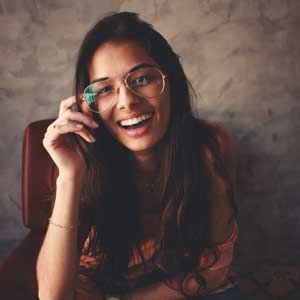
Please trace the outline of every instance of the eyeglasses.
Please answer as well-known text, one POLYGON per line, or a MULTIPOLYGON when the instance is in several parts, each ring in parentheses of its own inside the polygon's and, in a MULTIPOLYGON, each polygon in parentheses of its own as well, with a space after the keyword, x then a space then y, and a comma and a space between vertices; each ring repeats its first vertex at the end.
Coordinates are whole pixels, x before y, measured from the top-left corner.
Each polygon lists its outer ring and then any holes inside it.
POLYGON ((163 74, 159 68, 152 66, 141 67, 129 73, 121 80, 105 79, 94 82, 86 87, 83 93, 83 100, 85 100, 91 110, 98 113, 106 111, 113 107, 117 102, 118 98, 118 92, 121 85, 116 83, 119 81, 124 82, 125 86, 134 94, 144 99, 156 97, 163 93, 165 86, 165 79, 168 75, 163 74))

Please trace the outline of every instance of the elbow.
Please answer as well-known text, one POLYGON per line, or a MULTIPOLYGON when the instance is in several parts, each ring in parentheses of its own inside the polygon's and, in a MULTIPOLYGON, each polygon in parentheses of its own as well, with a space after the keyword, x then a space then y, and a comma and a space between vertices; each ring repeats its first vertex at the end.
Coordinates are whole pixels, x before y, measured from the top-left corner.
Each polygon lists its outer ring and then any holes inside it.
POLYGON ((228 275, 229 277, 229 268, 221 268, 223 269, 214 270, 208 269, 210 270, 203 272, 205 273, 200 274, 203 278, 205 282, 205 285, 203 291, 204 293, 212 292, 226 286, 229 282, 228 275))
POLYGON ((74 298, 74 288, 73 286, 67 287, 62 283, 54 280, 47 279, 46 276, 41 276, 43 275, 39 274, 37 279, 38 287, 38 299, 43 300, 61 300, 59 299, 68 300, 73 300, 74 298))
POLYGON ((215 280, 213 282, 214 287, 212 288, 216 289, 221 288, 227 285, 229 282, 228 275, 229 277, 229 268, 224 268, 217 271, 216 272, 215 280))
POLYGON ((46 265, 43 264, 38 260, 36 269, 37 275, 38 299, 43 300, 74 300, 75 288, 76 284, 75 280, 71 280, 70 276, 63 281, 63 278, 59 278, 58 274, 54 273, 53 270, 49 270, 46 265))
POLYGON ((39 288, 38 293, 38 299, 41 300, 55 300, 59 299, 68 300, 74 300, 74 295, 71 295, 67 293, 57 293, 57 291, 53 291, 50 289, 43 289, 39 288))

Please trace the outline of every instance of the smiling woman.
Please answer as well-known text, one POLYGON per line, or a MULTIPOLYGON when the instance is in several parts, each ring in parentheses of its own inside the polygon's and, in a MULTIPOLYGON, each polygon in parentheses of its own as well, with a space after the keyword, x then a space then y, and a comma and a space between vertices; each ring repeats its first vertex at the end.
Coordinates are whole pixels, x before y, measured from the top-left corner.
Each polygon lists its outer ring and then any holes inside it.
POLYGON ((158 299, 169 300, 193 298, 209 299, 210 295, 224 299, 239 299, 237 283, 231 280, 230 272, 234 243, 237 237, 236 206, 234 197, 235 183, 235 148, 233 140, 227 131, 220 127, 195 118, 192 113, 187 79, 176 55, 166 40, 147 23, 139 19, 136 14, 124 12, 109 16, 99 21, 87 34, 81 46, 76 69, 74 96, 62 101, 58 118, 48 127, 43 143, 59 170, 55 202, 47 233, 39 255, 37 268, 40 299, 78 299, 77 288, 77 275, 88 277, 94 284, 94 292, 89 294, 91 299, 106 299, 109 295, 123 299, 158 299), (72 110, 76 103, 78 111, 72 110))

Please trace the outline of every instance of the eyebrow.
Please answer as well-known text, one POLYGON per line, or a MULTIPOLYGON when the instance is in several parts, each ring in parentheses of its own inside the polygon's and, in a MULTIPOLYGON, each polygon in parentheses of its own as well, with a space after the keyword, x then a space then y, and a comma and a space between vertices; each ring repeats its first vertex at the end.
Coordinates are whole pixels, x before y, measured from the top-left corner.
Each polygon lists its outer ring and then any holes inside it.
MULTIPOLYGON (((125 76, 130 73, 135 71, 141 68, 148 67, 157 67, 157 66, 153 64, 152 64, 143 63, 139 64, 135 66, 128 71, 125 76)), ((91 84, 96 82, 103 81, 111 78, 109 77, 100 77, 102 78, 97 78, 92 81, 91 80, 91 84)))

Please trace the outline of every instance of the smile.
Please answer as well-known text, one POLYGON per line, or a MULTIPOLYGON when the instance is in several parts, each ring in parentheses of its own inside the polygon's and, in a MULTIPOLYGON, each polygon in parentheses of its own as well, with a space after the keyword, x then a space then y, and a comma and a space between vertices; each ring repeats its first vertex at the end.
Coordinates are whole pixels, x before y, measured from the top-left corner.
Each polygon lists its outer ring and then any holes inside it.
POLYGON ((121 127, 126 128, 136 125, 137 125, 150 119, 153 115, 153 113, 148 113, 141 115, 141 116, 129 119, 123 120, 117 123, 121 126, 121 127))
POLYGON ((132 138, 137 138, 141 137, 146 134, 149 133, 152 127, 152 123, 154 114, 152 111, 151 113, 147 113, 133 118, 120 121, 118 124, 122 131, 128 136, 132 138))

